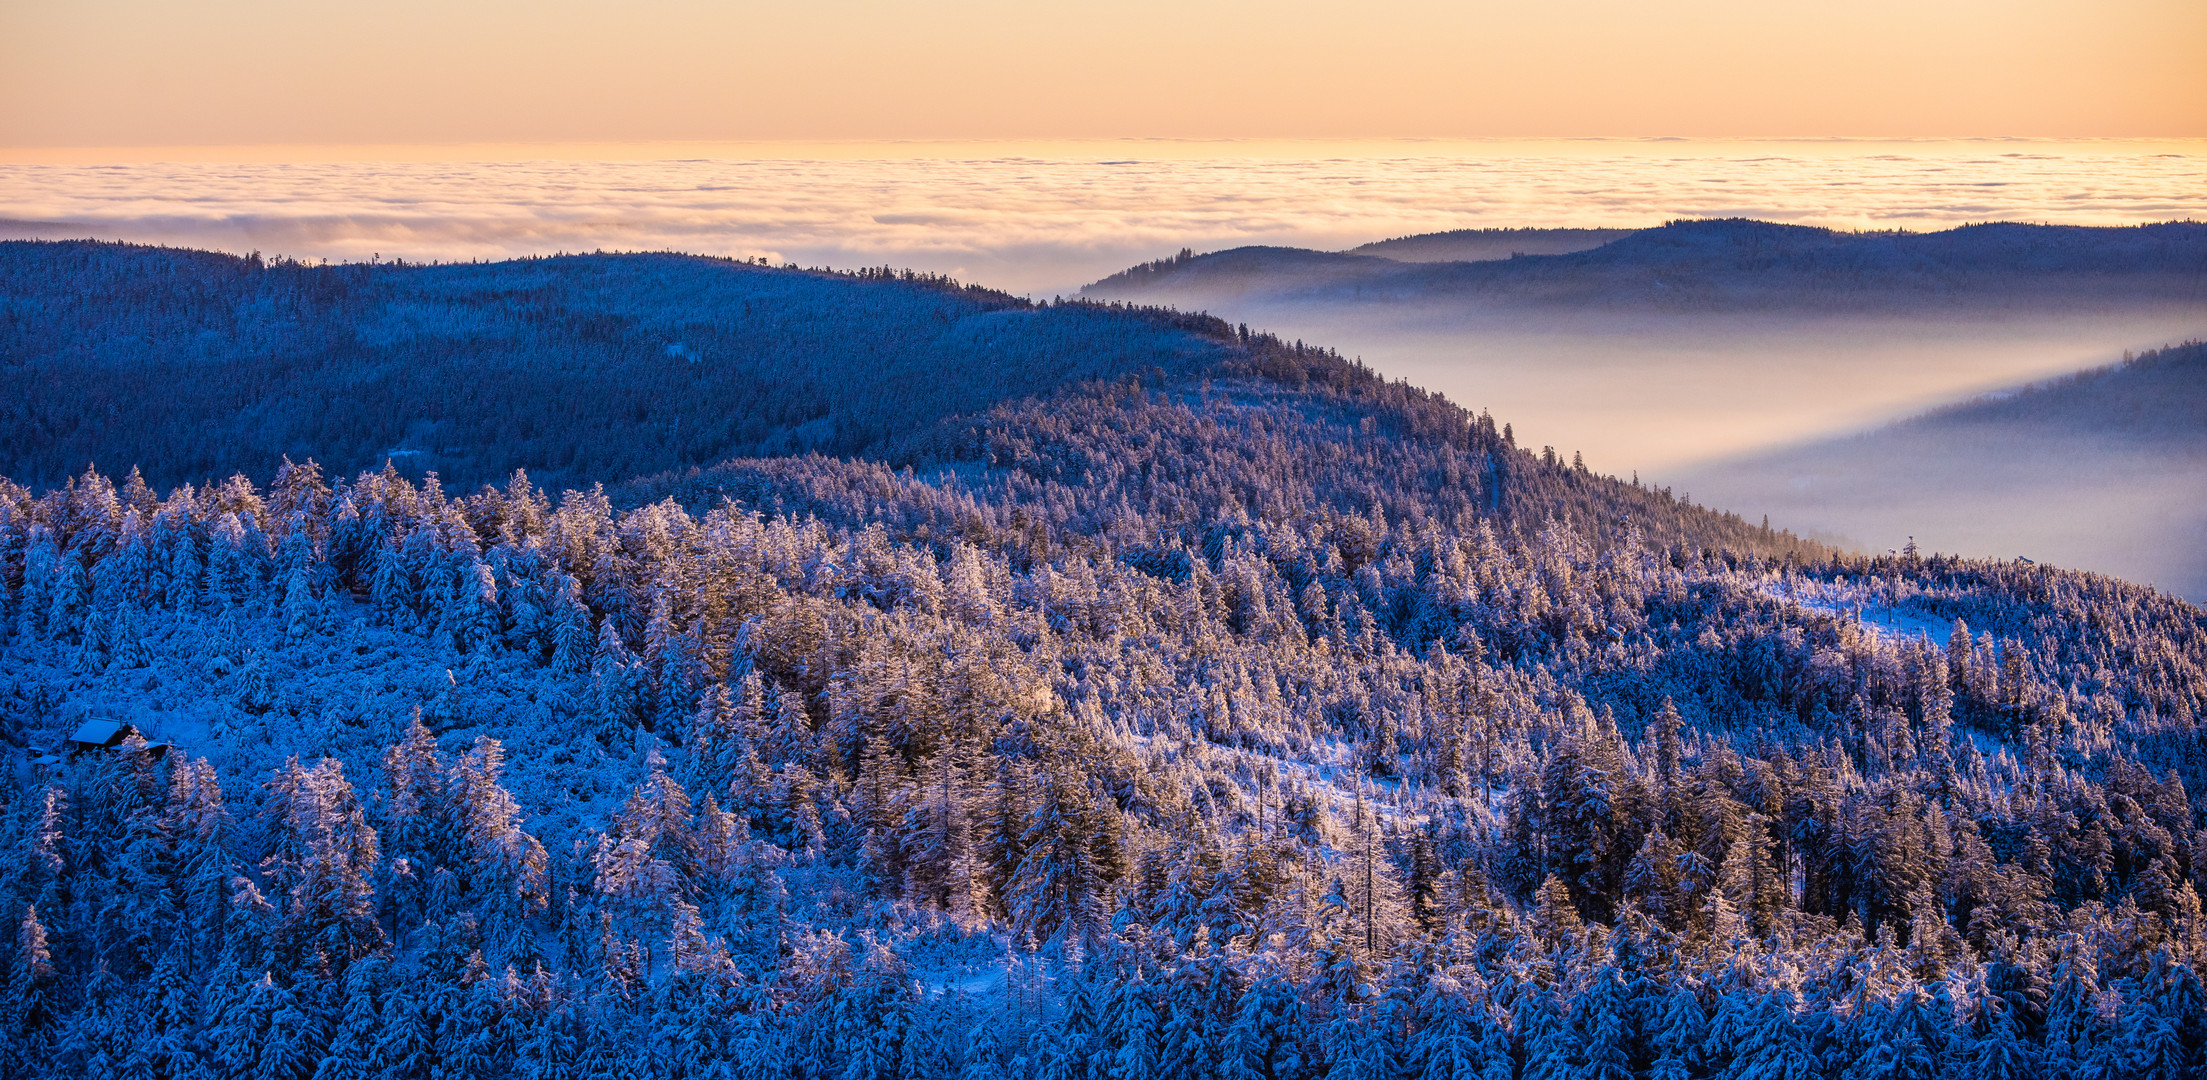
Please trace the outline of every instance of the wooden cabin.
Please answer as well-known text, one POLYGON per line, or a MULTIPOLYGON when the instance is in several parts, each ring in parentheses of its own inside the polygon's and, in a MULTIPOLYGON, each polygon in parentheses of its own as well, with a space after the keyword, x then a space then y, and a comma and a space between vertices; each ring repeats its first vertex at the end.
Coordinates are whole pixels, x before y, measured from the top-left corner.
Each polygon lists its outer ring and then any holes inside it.
POLYGON ((136 733, 135 727, 127 723, 104 717, 88 717, 69 738, 69 749, 79 753, 114 748, 129 736, 136 733))
MULTIPOLYGON (((131 736, 139 734, 134 725, 110 718, 93 716, 86 719, 70 737, 68 747, 72 754, 110 750, 119 746, 131 736)), ((145 750, 155 758, 164 756, 168 747, 166 743, 148 743, 145 750)))

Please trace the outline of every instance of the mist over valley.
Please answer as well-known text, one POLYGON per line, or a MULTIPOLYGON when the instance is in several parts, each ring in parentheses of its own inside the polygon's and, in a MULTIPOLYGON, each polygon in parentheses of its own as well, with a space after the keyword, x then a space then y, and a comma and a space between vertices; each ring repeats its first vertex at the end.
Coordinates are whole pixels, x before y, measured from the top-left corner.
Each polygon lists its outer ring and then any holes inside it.
POLYGON ((2151 352, 2125 363, 1999 392, 1857 435, 1817 440, 1688 467, 1678 477, 1702 499, 1751 514, 1760 512, 1812 534, 1878 549, 1897 548, 1911 539, 1925 549, 1989 554, 2003 552, 2064 565, 2087 566, 2197 600, 2207 594, 2207 346, 2196 343, 2151 352))
POLYGON ((1684 223, 1587 248, 1584 233, 1443 234, 1421 242, 1491 257, 1471 263, 1409 263, 1352 253, 1249 248, 1146 264, 1089 286, 1086 295, 1175 304, 1344 349, 1383 372, 1509 419, 1522 445, 1582 454, 1592 468, 1670 486, 1702 502, 1796 527, 1846 546, 1897 548, 1912 534, 1928 550, 2043 557, 2123 573, 2196 595, 2201 541, 2191 509, 2207 478, 2183 449, 2164 459, 2136 456, 2121 437, 2074 431, 2058 440, 2015 424, 2005 448, 1945 446, 1929 433, 1894 439, 1876 461, 1846 448, 1875 445, 1882 436, 1852 437, 1931 409, 2117 361, 2124 355, 2207 335, 2207 226, 2181 224, 2111 231, 1992 225, 1925 235, 1845 235, 1741 222, 1684 223), (1576 250, 1547 258, 1513 251, 1545 243, 1576 250))

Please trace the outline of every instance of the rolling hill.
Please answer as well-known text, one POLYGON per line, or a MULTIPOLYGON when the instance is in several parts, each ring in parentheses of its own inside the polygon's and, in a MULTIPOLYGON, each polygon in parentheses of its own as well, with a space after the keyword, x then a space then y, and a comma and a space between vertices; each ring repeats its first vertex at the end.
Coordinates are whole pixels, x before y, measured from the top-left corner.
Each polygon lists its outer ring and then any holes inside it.
POLYGON ((18 272, 5 329, 11 390, 47 379, 41 422, 63 415, 69 379, 103 387, 65 427, 14 427, 8 453, 197 449, 188 462, 0 487, 0 911, 0 1057, 16 1075, 190 1077, 1108 1077, 1759 1077, 2194 1074, 2207 1064, 2206 836, 2207 611, 2146 587, 2040 562, 1840 551, 1519 445, 1508 425, 1314 347, 1200 317, 1090 302, 1044 307, 940 282, 636 255, 455 268, 279 268, 186 253, 64 246, 57 264, 100 286, 96 305, 18 272), (473 470, 519 465, 579 481, 556 497, 524 475, 466 490, 371 459, 342 473, 277 454, 421 416, 449 426, 439 454, 473 470), (716 416, 756 455, 695 464, 667 430, 716 416), (220 411, 273 372, 283 440, 220 411), (196 482, 215 459, 266 471, 196 482), (439 398, 375 404, 394 385, 439 398))
MULTIPOLYGON (((1411 472, 1345 469, 1329 461, 1299 497, 1357 512, 1379 503, 1463 528, 1479 513, 1533 531, 1548 517, 1570 517, 1599 533, 1629 516, 1667 539, 1780 553, 1797 541, 1644 489, 1538 458, 1443 399, 1391 384, 1325 350, 1237 330, 1214 318, 1088 302, 1039 304, 967 285, 881 270, 846 275, 668 255, 578 256, 487 265, 314 267, 123 244, 0 243, 0 473, 39 491, 64 486, 99 463, 152 487, 211 486, 239 472, 271 478, 285 460, 314 461, 338 475, 386 466, 468 491, 525 469, 542 490, 610 484, 617 493, 698 488, 681 478, 732 459, 830 455, 925 469, 999 465, 1002 431, 1049 429, 1062 409, 1142 409, 1191 401, 1206 421, 1239 395, 1253 399, 1257 428, 1227 442, 1259 437, 1270 423, 1326 415, 1315 429, 1432 449, 1411 472), (1199 389, 1213 379, 1238 381, 1216 396, 1199 389)), ((1249 447, 1215 461, 1181 450, 1145 470, 1144 488, 1172 477, 1262 487, 1233 471, 1249 447)), ((1221 508, 1207 496, 1166 516, 1203 519, 1221 508)), ((1146 506, 1147 495, 1114 487, 1112 496, 1146 506)), ((1054 480, 1063 466, 1024 465, 1054 480)))
POLYGON ((583 256, 479 265, 275 265, 210 253, 88 242, 0 242, 0 473, 34 484, 58 483, 96 462, 120 472, 139 465, 157 485, 218 480, 241 470, 265 476, 283 454, 350 472, 392 460, 415 476, 434 471, 467 488, 528 468, 548 484, 580 486, 749 454, 877 452, 938 418, 1085 379, 1182 376, 1220 358, 1220 345, 1174 326, 1172 316, 1107 314, 1085 305, 1042 307, 993 291, 907 275, 891 286, 885 269, 840 275, 670 255, 583 256))
POLYGON ((1470 262, 1506 259, 1523 255, 1563 254, 1591 249, 1632 234, 1630 229, 1499 228, 1495 229, 1469 229, 1401 237, 1365 244, 1348 250, 1343 254, 1373 256, 1401 262, 1470 262))
POLYGON ((1584 249, 1553 254, 1522 253, 1496 261, 1483 241, 1465 253, 1487 256, 1475 261, 1405 261, 1389 256, 1389 244, 1413 251, 1443 241, 1414 238, 1335 253, 1256 246, 1144 264, 1086 286, 1082 295, 1221 310, 1238 302, 1292 302, 1305 304, 1456 305, 1614 311, 1940 311, 1975 308, 2081 307, 2152 302, 2207 303, 2207 223, 2176 222, 2125 229, 1990 223, 1929 233, 1854 233, 1745 220, 1698 220, 1632 232, 1584 249))

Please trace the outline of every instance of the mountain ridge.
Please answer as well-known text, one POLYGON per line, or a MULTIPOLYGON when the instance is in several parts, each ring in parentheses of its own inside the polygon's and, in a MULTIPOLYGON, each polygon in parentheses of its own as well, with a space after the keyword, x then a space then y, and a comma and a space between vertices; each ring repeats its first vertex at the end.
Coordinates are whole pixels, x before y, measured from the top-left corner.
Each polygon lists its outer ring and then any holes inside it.
POLYGON ((1843 310, 1894 304, 1927 310, 1945 306, 2147 301, 2207 301, 2207 223, 2178 222, 2117 228, 1990 223, 1927 233, 1849 232, 1741 219, 1679 221, 1625 235, 1586 250, 1476 262, 1400 263, 1371 255, 1272 248, 1243 248, 1140 265, 1085 286, 1081 295, 1132 300, 1177 300, 1189 306, 1257 295, 1299 302, 1410 303, 1449 299, 1475 304, 1553 308, 1718 310, 1821 307, 1843 310))
MULTIPOLYGON (((876 269, 845 275, 665 256, 585 256, 459 267, 270 267, 228 257, 111 245, 0 248, 0 269, 16 263, 0 326, 20 329, 74 279, 64 272, 26 287, 34 259, 89 261, 123 300, 111 318, 80 311, 79 324, 8 335, 0 382, 23 391, 0 409, 0 429, 12 432, 0 468, 35 489, 71 486, 85 469, 61 460, 123 460, 142 467, 146 484, 211 486, 242 470, 268 477, 284 459, 315 460, 340 475, 397 461, 411 478, 432 472, 461 492, 525 469, 547 490, 607 483, 625 500, 687 487, 700 513, 711 504, 698 488, 728 460, 818 453, 926 468, 985 461, 991 441, 1051 430, 1053 410, 1094 408, 1097 430, 1138 423, 1118 406, 1214 432, 1213 419, 1153 408, 1149 401, 1207 399, 1212 378, 1278 387, 1251 416, 1313 408, 1354 412, 1326 437, 1400 439, 1431 448, 1425 467, 1460 479, 1464 492, 1405 476, 1408 501, 1333 469, 1324 482, 1360 489, 1358 512, 1378 501, 1461 528, 1487 510, 1511 528, 1537 530, 1548 516, 1575 516, 1599 537, 1629 517, 1675 541, 1777 553, 1805 543, 1780 530, 1766 530, 1524 450, 1497 424, 1319 348, 1178 311, 1081 301, 1037 303, 942 279, 876 269), (225 437, 219 465, 178 476, 159 454, 179 441, 190 452, 225 437), (804 347, 778 346, 758 362, 726 359, 758 336, 758 323, 804 347), (446 400, 408 400, 408 393, 453 382, 469 389, 446 400), (130 422, 81 425, 86 402, 130 422), (290 335, 307 337, 304 361, 284 357, 290 335), (362 404, 356 412, 309 401, 325 394, 362 404), (139 318, 184 324, 156 339, 139 318), (772 423, 741 422, 743 409, 764 409, 772 423), (393 454, 400 439, 424 444, 414 453, 393 454)), ((1179 478, 1204 472, 1202 457, 1172 452, 1152 464, 1179 478)), ((1235 461, 1266 451, 1238 436, 1212 444, 1235 461)))
POLYGON ((1086 305, 1049 306, 944 279, 878 269, 839 274, 673 255, 577 256, 487 264, 313 266, 119 244, 14 242, 0 244, 0 374, 10 391, 0 409, 0 471, 39 485, 60 484, 97 458, 161 470, 153 482, 213 481, 247 466, 264 476, 284 454, 352 472, 394 456, 465 486, 503 479, 517 467, 534 467, 550 483, 612 482, 682 464, 762 452, 859 452, 945 414, 982 405, 1012 391, 1123 373, 1183 372, 1220 348, 1170 325, 1178 316, 1164 312, 1107 314, 1086 305), (875 376, 857 384, 834 377, 838 364, 861 364, 875 376), (961 365, 956 381, 933 377, 952 359, 961 365))
POLYGON ((1346 249, 1342 254, 1369 255, 1405 262, 1489 261, 1527 254, 1562 254, 1592 248, 1638 231, 1630 229, 1531 228, 1484 228, 1456 230, 1391 238, 1346 249))

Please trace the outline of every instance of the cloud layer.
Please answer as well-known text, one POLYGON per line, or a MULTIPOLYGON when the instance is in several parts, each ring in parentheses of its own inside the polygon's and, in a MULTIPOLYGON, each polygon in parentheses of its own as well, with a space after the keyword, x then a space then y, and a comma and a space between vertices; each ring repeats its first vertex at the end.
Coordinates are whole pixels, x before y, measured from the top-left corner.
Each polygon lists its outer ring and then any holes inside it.
POLYGON ((335 260, 492 258, 580 250, 668 249, 839 266, 887 264, 933 270, 1021 292, 1067 291, 1130 264, 1179 250, 1269 243, 1339 249, 1385 237, 1466 227, 1650 225, 1670 218, 1737 215, 1850 228, 1933 228, 1994 219, 2113 225, 2207 215, 2207 143, 2185 153, 2148 153, 2121 143, 2057 144, 1990 142, 1881 144, 1870 153, 1784 143, 1619 144, 1438 154, 1275 157, 1127 156, 1127 147, 1099 144, 1095 156, 598 161, 59 164, 0 164, 0 236, 83 235, 335 260))

